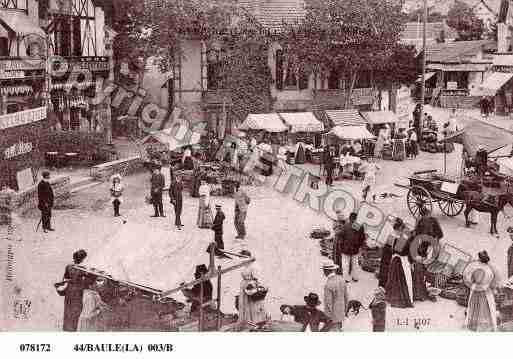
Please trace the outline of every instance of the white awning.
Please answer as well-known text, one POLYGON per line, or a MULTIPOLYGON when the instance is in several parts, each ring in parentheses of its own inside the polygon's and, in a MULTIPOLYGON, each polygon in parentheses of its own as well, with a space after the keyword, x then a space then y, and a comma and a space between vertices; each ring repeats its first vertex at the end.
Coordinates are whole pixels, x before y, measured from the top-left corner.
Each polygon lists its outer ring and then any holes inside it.
POLYGON ((284 124, 280 117, 277 113, 269 113, 267 114, 249 114, 244 122, 240 125, 238 129, 243 131, 248 130, 263 130, 269 132, 282 132, 287 131, 287 127, 284 124))
POLYGON ((341 139, 348 140, 371 139, 376 138, 363 126, 336 126, 328 133, 335 136, 341 139))
POLYGON ((155 132, 147 136, 141 140, 141 145, 151 144, 152 142, 156 142, 161 144, 165 146, 167 150, 172 151, 185 146, 198 144, 200 140, 200 136, 194 133, 189 139, 187 135, 186 138, 178 138, 180 137, 178 133, 174 136, 171 129, 167 129, 159 131, 155 132))
POLYGON ((482 85, 477 86, 475 90, 471 91, 471 96, 494 96, 497 92, 503 86, 513 77, 513 73, 492 72, 490 76, 486 78, 482 85))
POLYGON ((368 112, 362 112, 362 115, 367 122, 372 125, 383 124, 394 123, 398 123, 399 119, 395 113, 391 111, 370 111, 368 112))
POLYGON ((290 132, 320 132, 324 130, 323 124, 317 120, 313 113, 309 112, 300 112, 296 113, 279 113, 280 117, 282 118, 286 125, 290 126, 290 132))
POLYGON ((366 123, 359 113, 359 111, 354 109, 349 110, 329 110, 325 111, 325 112, 329 119, 333 124, 335 126, 346 126, 365 125, 366 123))
MULTIPOLYGON (((429 72, 425 73, 425 81, 427 81, 432 77, 437 74, 435 73, 437 72, 429 72)), ((417 82, 422 82, 422 75, 420 75, 416 81, 417 82)))
POLYGON ((31 18, 24 13, 13 12, 11 11, 7 11, 5 12, 0 12, 0 23, 8 30, 21 35, 37 35, 43 37, 47 36, 46 35, 42 28, 33 22, 31 18))

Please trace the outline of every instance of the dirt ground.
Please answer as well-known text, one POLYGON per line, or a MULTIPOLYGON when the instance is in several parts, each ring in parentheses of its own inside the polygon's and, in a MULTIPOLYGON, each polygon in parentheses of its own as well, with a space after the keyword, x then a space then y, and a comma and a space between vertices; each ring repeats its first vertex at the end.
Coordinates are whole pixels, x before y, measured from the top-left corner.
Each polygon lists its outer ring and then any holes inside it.
MULTIPOLYGON (((40 214, 35 210, 20 218, 16 231, 22 241, 16 244, 15 285, 21 289, 21 297, 31 300, 32 304, 29 318, 6 323, 7 330, 33 331, 60 331, 63 311, 63 299, 56 294, 52 284, 61 280, 65 265, 70 264, 73 251, 83 247, 89 253, 88 264, 129 280, 165 290, 191 278, 196 264, 209 263, 205 248, 213 238, 213 232, 196 227, 197 199, 185 195, 182 219, 185 226, 181 232, 173 227, 173 211, 166 194, 164 202, 167 218, 149 218, 153 211, 143 200, 148 191, 149 174, 145 173, 123 179, 126 188, 121 209, 122 218, 114 218, 108 196, 108 183, 75 194, 68 204, 54 211, 54 225, 56 232, 45 234, 34 231, 40 214)), ((318 241, 308 237, 315 226, 332 227, 329 219, 295 200, 289 195, 280 194, 269 186, 246 187, 247 192, 252 199, 246 221, 248 236, 243 243, 235 240, 236 233, 233 224, 234 199, 213 197, 211 202, 222 204, 227 218, 225 222, 225 248, 234 250, 249 249, 257 259, 257 272, 262 282, 270 288, 266 305, 273 318, 280 318, 280 304, 302 304, 304 295, 314 291, 322 297, 322 289, 325 281, 320 270, 322 259, 318 241)), ((453 218, 445 217, 435 205, 434 214, 439 218, 445 234, 444 240, 476 257, 478 251, 485 249, 490 253, 491 261, 504 277, 506 270, 506 251, 510 244, 505 233, 505 227, 510 224, 503 216, 499 216, 498 227, 501 237, 497 239, 488 234, 489 216, 482 215, 479 225, 471 229, 465 228, 463 215, 453 218)), ((387 308, 387 331, 416 330, 462 330, 465 310, 454 302, 441 299, 435 303, 428 302, 418 304, 412 309, 387 308), (425 319, 426 325, 415 330, 413 322, 417 319, 425 319)), ((404 197, 407 191, 396 187, 393 183, 404 182, 408 175, 417 170, 443 169, 443 155, 422 153, 417 159, 401 162, 381 161, 377 181, 378 193, 393 193, 402 197, 394 200, 381 201, 377 204, 385 213, 411 220, 404 197)), ((234 297, 239 292, 240 270, 223 277, 222 308, 224 312, 235 312, 234 297)), ((361 272, 361 281, 350 286, 350 297, 361 300, 377 286, 377 279, 369 273, 361 272)), ((369 311, 362 311, 358 317, 350 316, 345 325, 347 331, 369 331, 371 327, 369 311)), ((362 182, 344 181, 334 184, 359 198, 362 182)), ((458 173, 460 154, 460 147, 447 157, 448 172, 458 173)), ((319 168, 315 166, 304 166, 308 170, 318 175, 319 168)), ((220 263, 224 268, 231 262, 225 259, 220 263)), ((439 120, 448 114, 444 112, 436 115, 439 120)))

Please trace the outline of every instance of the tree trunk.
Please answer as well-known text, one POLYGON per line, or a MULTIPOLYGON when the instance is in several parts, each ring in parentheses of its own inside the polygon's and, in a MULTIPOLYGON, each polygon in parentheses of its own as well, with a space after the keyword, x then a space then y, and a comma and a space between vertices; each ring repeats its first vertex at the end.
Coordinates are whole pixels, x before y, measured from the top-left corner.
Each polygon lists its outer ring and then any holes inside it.
POLYGON ((348 90, 346 95, 346 99, 345 108, 348 109, 351 104, 352 93, 357 79, 357 71, 354 71, 352 75, 351 73, 351 79, 348 90))

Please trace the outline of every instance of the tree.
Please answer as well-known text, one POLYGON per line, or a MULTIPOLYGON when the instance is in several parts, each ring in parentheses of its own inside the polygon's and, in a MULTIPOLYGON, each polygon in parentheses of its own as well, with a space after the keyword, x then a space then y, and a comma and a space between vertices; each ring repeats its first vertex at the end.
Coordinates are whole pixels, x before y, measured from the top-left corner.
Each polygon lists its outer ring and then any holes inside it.
POLYGON ((346 98, 345 105, 349 106, 354 87, 358 79, 364 72, 370 73, 372 87, 377 89, 391 84, 391 82, 404 82, 409 83, 415 79, 414 53, 398 42, 406 20, 399 2, 374 0, 336 0, 328 2, 322 2, 315 8, 309 10, 305 20, 298 24, 289 26, 287 34, 282 40, 287 50, 288 57, 295 62, 297 67, 318 75, 325 74, 335 71, 341 77, 346 98), (398 69, 405 70, 403 75, 396 77, 393 71, 398 69))
POLYGON ((453 7, 449 11, 447 17, 447 25, 455 29, 459 35, 457 40, 462 41, 478 40, 482 39, 484 28, 482 20, 477 17, 472 9, 466 4, 457 0, 453 7))

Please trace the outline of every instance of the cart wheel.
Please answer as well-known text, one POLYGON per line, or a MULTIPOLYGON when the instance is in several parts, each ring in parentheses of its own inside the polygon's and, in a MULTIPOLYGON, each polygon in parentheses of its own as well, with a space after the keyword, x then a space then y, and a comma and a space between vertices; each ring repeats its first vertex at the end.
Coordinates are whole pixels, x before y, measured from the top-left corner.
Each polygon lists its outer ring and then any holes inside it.
POLYGON ((431 195, 423 188, 418 186, 414 186, 408 191, 407 198, 407 205, 410 212, 415 218, 421 217, 421 209, 424 209, 427 213, 431 213, 433 208, 431 195))
POLYGON ((454 217, 457 216, 463 211, 464 207, 464 203, 462 202, 450 200, 441 200, 437 203, 441 211, 446 215, 450 217, 454 217))

